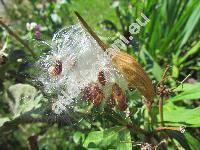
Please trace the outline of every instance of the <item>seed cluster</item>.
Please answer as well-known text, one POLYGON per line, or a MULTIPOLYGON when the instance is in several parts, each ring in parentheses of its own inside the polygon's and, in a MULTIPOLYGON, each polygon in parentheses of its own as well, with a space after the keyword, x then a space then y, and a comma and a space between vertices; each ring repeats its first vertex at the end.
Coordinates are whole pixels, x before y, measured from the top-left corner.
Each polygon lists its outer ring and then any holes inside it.
MULTIPOLYGON (((127 106, 125 94, 124 92, 117 83, 113 83, 112 82, 111 87, 107 87, 107 88, 111 88, 111 95, 110 93, 109 97, 105 97, 105 93, 104 95, 102 88, 106 85, 106 82, 102 82, 105 83, 101 85, 101 84, 99 85, 96 83, 89 84, 83 91, 83 98, 91 102, 96 106, 100 105, 103 100, 105 99, 107 101, 107 105, 111 108, 112 108, 116 105, 117 105, 119 109, 123 111, 126 110, 127 106)), ((102 71, 99 73, 103 76, 100 77, 104 77, 104 81, 106 81, 103 71, 102 71)), ((101 83, 101 80, 98 81, 101 83)), ((103 78, 98 78, 101 79, 103 78)))
POLYGON ((167 96, 171 93, 171 89, 166 86, 167 85, 160 84, 157 88, 157 92, 158 94, 163 96, 167 96))
POLYGON ((141 148, 141 150, 152 150, 152 146, 148 143, 144 143, 141 148))

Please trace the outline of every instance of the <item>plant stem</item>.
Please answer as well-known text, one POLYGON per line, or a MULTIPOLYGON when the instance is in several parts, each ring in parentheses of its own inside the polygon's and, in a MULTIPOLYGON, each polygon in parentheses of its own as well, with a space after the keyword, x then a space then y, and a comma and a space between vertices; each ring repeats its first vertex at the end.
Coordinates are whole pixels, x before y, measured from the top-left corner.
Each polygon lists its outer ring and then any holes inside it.
POLYGON ((180 128, 178 127, 159 127, 155 129, 155 131, 159 131, 168 130, 180 131, 180 128))
POLYGON ((11 35, 18 41, 26 48, 27 48, 30 53, 31 53, 34 58, 36 57, 35 53, 34 52, 25 41, 23 41, 15 32, 14 34, 14 30, 13 32, 0 18, 0 25, 4 27, 8 32, 10 35, 11 35))
MULTIPOLYGON (((65 115, 59 116, 51 115, 53 116, 48 115, 50 116, 43 115, 39 117, 33 117, 34 114, 43 114, 46 110, 47 109, 42 110, 42 108, 36 108, 38 109, 31 110, 14 119, 13 120, 4 122, 4 123, 0 128, 0 133, 5 133, 5 134, 17 129, 20 124, 37 123, 49 123, 47 124, 53 123, 57 123, 62 122, 64 124, 68 124, 68 119, 71 120, 73 120, 74 119, 70 117, 65 115)), ((1 138, 1 134, 0 136, 1 138)))
POLYGON ((133 124, 129 124, 128 123, 127 128, 131 129, 135 132, 137 133, 141 133, 146 134, 148 132, 144 130, 137 126, 133 124))
POLYGON ((161 126, 164 126, 163 111, 163 97, 162 95, 159 101, 159 110, 160 118, 161 126))
POLYGON ((39 133, 34 134, 28 137, 28 140, 27 138, 29 145, 29 149, 32 150, 39 150, 38 140, 39 136, 45 134, 45 133, 48 129, 49 126, 44 126, 46 127, 41 128, 39 133))

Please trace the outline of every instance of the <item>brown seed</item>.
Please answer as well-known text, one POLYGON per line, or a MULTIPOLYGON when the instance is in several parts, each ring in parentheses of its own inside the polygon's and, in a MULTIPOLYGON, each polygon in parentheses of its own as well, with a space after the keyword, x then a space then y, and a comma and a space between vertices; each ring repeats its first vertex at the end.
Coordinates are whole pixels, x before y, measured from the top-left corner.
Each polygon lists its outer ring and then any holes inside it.
POLYGON ((62 62, 60 60, 56 60, 55 64, 53 64, 53 65, 49 67, 48 72, 53 76, 58 76, 62 71, 62 62))
POLYGON ((83 92, 83 96, 86 100, 90 101, 96 106, 98 106, 100 104, 104 97, 104 95, 102 91, 97 84, 91 84, 85 88, 83 92))
POLYGON ((116 84, 113 84, 112 89, 112 97, 115 101, 116 100, 118 106, 120 110, 124 111, 127 107, 126 98, 124 93, 121 88, 120 88, 118 84, 114 83, 116 84))
POLYGON ((103 71, 100 71, 98 75, 98 79, 100 83, 104 86, 106 83, 106 81, 105 76, 103 71))

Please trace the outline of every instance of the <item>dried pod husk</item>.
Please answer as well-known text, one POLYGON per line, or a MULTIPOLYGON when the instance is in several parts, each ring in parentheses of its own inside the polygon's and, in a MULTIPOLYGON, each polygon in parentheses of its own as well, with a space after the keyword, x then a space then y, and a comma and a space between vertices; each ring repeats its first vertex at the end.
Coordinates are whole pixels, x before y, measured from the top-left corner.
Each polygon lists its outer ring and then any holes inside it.
POLYGON ((104 97, 104 95, 102 91, 99 87, 98 84, 93 83, 91 84, 90 84, 86 87, 85 88, 83 91, 83 98, 87 100, 92 102, 95 106, 98 106, 102 101, 104 97))
MULTIPOLYGON (((143 69, 139 64, 133 57, 126 53, 118 50, 114 50, 112 51, 116 52, 113 58, 112 57, 112 62, 119 70, 124 76, 126 79, 130 88, 134 88, 138 89, 141 94, 145 97, 145 105, 146 103, 149 111, 151 107, 151 105, 153 102, 154 93, 154 89, 152 83, 150 79, 143 69)), ((107 52, 109 46, 100 40, 100 39, 95 33, 88 25, 85 21, 79 14, 78 12, 75 12, 76 15, 83 26, 97 42, 102 49, 107 52)))
POLYGON ((154 94, 154 89, 152 83, 150 79, 142 68, 137 62, 134 58, 127 54, 123 52, 119 52, 113 57, 112 61, 119 70, 120 71, 122 72, 128 83, 129 88, 134 88, 138 89, 145 98, 145 100, 149 102, 148 108, 149 107, 151 103, 152 105, 154 94))
POLYGON ((62 62, 60 60, 56 60, 55 64, 53 64, 53 65, 49 67, 48 72, 53 76, 58 76, 62 71, 62 62))
POLYGON ((100 71, 98 75, 98 80, 101 85, 105 86, 106 82, 105 76, 103 71, 100 71))
POLYGON ((128 106, 126 102, 126 98, 124 93, 122 89, 120 88, 118 84, 114 83, 112 86, 112 99, 114 99, 116 101, 119 108, 119 109, 123 111, 126 110, 127 106, 128 106))

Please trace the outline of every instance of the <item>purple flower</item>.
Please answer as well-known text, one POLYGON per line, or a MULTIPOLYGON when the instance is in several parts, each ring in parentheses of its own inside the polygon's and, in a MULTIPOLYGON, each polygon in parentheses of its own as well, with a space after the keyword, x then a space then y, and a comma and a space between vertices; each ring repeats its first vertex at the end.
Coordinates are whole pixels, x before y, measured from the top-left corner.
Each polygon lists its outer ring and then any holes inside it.
POLYGON ((36 25, 35 27, 35 31, 40 31, 40 25, 36 25))
POLYGON ((34 28, 34 34, 36 39, 39 39, 41 35, 40 28, 41 28, 40 25, 36 25, 34 28))
POLYGON ((41 35, 40 31, 35 31, 35 33, 34 34, 36 39, 39 39, 41 35))

